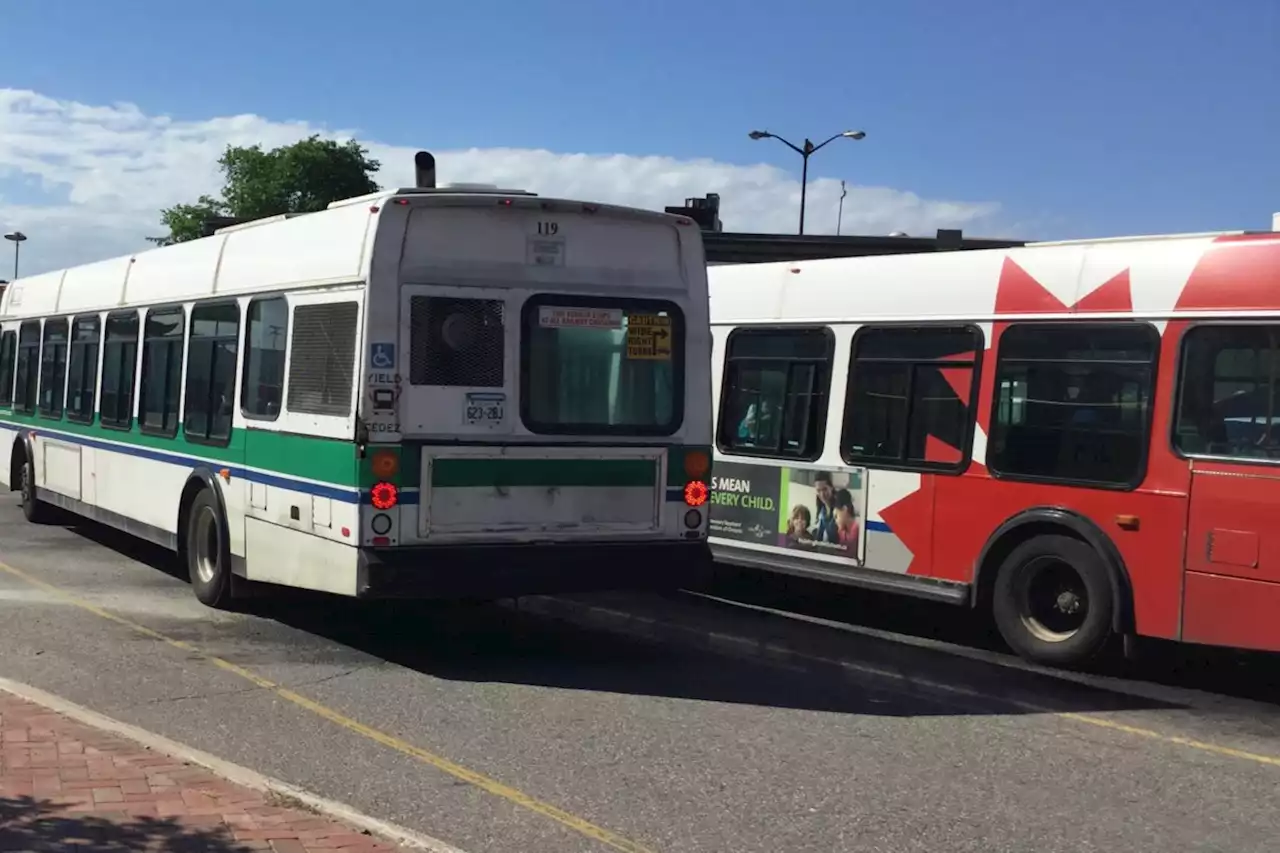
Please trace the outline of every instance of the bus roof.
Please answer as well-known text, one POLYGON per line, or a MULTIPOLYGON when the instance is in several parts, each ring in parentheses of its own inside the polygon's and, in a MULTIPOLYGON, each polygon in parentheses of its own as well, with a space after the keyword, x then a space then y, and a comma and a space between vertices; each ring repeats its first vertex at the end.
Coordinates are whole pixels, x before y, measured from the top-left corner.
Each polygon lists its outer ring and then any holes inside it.
POLYGON ((437 188, 401 188, 338 201, 319 212, 281 215, 225 226, 206 237, 87 264, 16 279, 6 287, 0 301, 0 317, 40 316, 250 293, 287 288, 312 287, 364 281, 380 208, 400 198, 409 204, 453 207, 495 203, 495 198, 519 208, 536 204, 541 210, 570 209, 635 220, 693 223, 686 217, 608 204, 542 197, 521 190, 446 186, 437 188))
POLYGON ((953 320, 975 321, 1082 314, 1160 318, 1179 313, 1241 311, 1280 313, 1280 233, 1235 232, 1033 244, 1021 248, 856 257, 808 261, 713 266, 708 269, 713 324, 953 320))

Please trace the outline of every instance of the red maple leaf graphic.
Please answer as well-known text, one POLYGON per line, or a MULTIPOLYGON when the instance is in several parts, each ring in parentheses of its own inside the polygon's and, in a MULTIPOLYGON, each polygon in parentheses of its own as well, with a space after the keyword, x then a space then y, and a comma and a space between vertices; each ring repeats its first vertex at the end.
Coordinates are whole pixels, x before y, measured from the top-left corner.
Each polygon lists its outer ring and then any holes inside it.
MULTIPOLYGON (((1064 303, 1011 258, 1005 258, 995 300, 995 314, 1058 313, 1109 313, 1132 311, 1132 300, 1129 270, 1125 269, 1069 306, 1064 303)), ((931 549, 935 536, 941 541, 946 541, 945 531, 936 530, 933 510, 936 474, 920 474, 920 487, 910 494, 879 511, 880 518, 913 554, 908 573, 927 574, 933 561, 931 549)), ((983 379, 977 407, 977 423, 984 436, 988 434, 995 374, 995 346, 1010 322, 997 320, 994 324, 980 363, 983 379)), ((961 400, 970 400, 972 373, 962 368, 944 368, 939 371, 961 400)), ((932 461, 958 461, 961 457, 960 449, 950 446, 931 435, 926 437, 926 458, 932 461)), ((986 466, 974 459, 965 476, 987 477, 986 466)))
POLYGON ((1176 306, 1178 310, 1251 309, 1271 310, 1280 300, 1280 238, 1273 234, 1227 235, 1216 239, 1195 266, 1180 294, 1176 306))

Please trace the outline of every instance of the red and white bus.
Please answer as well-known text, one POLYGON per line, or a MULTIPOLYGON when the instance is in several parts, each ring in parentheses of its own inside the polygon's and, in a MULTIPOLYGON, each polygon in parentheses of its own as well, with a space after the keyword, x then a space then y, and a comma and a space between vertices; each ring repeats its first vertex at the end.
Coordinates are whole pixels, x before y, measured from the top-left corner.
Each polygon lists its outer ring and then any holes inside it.
POLYGON ((991 609, 1002 635, 1019 655, 1068 667, 1089 660, 1117 634, 1280 651, 1280 233, 1233 233, 1034 244, 1023 248, 710 267, 717 450, 713 472, 711 542, 719 560, 991 609))

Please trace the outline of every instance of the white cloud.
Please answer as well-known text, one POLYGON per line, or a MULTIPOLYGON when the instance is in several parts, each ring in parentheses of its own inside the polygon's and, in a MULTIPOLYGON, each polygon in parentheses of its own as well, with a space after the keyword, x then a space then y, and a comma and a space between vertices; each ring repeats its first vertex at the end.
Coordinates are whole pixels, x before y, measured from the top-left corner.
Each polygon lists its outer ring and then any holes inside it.
MULTIPOLYGON (((20 229, 31 238, 23 247, 23 273, 32 273, 131 252, 146 246, 142 237, 160 233, 159 209, 218 191, 222 183, 216 162, 226 145, 261 144, 269 148, 315 133, 341 138, 356 135, 384 165, 377 178, 384 187, 412 185, 412 148, 381 144, 365 136, 302 122, 278 122, 250 114, 193 121, 148 115, 132 104, 90 105, 53 99, 30 91, 0 89, 0 231, 20 229)), ((660 156, 578 154, 506 148, 436 151, 440 181, 482 181, 548 194, 635 205, 655 209, 710 192, 719 192, 726 230, 794 233, 801 186, 792 173, 769 165, 738 166, 708 159, 682 160, 660 156)), ((997 203, 924 199, 911 192, 882 187, 850 187, 844 208, 844 233, 886 234, 897 229, 923 236, 940 227, 961 227, 970 233, 996 231, 997 203)), ((807 232, 834 233, 840 181, 823 178, 809 184, 807 232)), ((8 258, 0 253, 0 279, 8 275, 8 258)))

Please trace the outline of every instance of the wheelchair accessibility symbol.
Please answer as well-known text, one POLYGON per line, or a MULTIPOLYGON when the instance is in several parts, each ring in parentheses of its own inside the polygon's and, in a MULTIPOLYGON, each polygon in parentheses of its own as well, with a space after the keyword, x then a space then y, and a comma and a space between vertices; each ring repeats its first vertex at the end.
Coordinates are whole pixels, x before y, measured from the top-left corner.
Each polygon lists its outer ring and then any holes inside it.
POLYGON ((395 353, 395 343, 371 343, 369 354, 369 367, 378 370, 388 370, 394 367, 396 362, 395 353))

